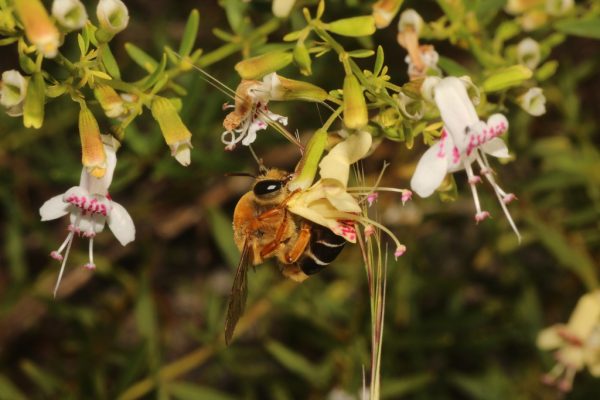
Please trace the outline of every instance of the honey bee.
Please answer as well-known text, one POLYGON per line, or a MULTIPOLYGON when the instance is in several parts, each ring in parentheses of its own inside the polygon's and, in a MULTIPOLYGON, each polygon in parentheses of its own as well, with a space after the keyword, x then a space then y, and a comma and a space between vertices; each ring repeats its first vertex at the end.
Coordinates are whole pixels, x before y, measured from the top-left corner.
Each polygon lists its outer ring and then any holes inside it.
POLYGON ((233 219, 234 241, 241 252, 241 256, 232 287, 225 324, 225 341, 229 345, 236 325, 244 310, 247 297, 247 274, 249 266, 262 264, 267 258, 276 258, 283 275, 293 280, 300 282, 323 269, 337 257, 345 245, 345 239, 335 234, 328 228, 313 223, 288 211, 285 205, 294 194, 287 188, 292 175, 282 170, 271 169, 256 178, 252 190, 243 195, 235 207, 233 219))

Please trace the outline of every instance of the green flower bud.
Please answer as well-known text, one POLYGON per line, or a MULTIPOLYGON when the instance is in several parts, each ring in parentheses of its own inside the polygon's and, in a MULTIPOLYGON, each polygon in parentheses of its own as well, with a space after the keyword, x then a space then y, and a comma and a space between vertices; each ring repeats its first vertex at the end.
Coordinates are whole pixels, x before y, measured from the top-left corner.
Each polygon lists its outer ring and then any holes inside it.
POLYGON ((326 29, 336 34, 344 36, 355 37, 368 36, 373 34, 376 30, 374 17, 370 15, 368 16, 363 16, 341 19, 330 23, 326 25, 326 29))
POLYGON ((255 79, 259 79, 268 74, 279 70, 285 67, 291 63, 293 59, 293 55, 288 52, 271 52, 244 60, 239 62, 235 65, 235 69, 242 78, 250 80, 255 79))
POLYGON ((494 92, 504 90, 514 86, 518 86, 524 81, 532 77, 532 71, 528 68, 521 65, 515 65, 498 71, 497 71, 490 76, 483 82, 482 86, 485 92, 494 92))
POLYGON ((311 60, 310 55, 303 41, 298 41, 293 53, 294 60, 300 69, 301 74, 308 76, 312 74, 311 65, 311 60))
POLYGON ((41 73, 37 72, 32 77, 27 88, 27 94, 24 101, 23 120, 24 126, 38 129, 42 126, 44 119, 45 93, 45 83, 41 73))
POLYGON ((106 156, 98 124, 93 114, 86 105, 82 102, 79 117, 79 129, 82 148, 82 163, 91 175, 97 178, 104 177, 106 170, 106 156))
POLYGON ((327 92, 319 87, 307 82, 289 79, 278 75, 273 74, 272 91, 272 95, 271 99, 279 101, 299 100, 317 102, 321 102, 325 101, 328 95, 327 92))
POLYGON ((123 115, 125 113, 124 102, 117 92, 111 87, 107 85, 103 84, 97 84, 94 89, 94 94, 104 111, 107 117, 112 118, 116 118, 123 115))
POLYGON ((368 113, 365 99, 362 88, 354 75, 347 75, 344 80, 343 89, 343 118, 345 126, 351 129, 358 129, 364 127, 368 122, 368 113))
POLYGON ((191 133, 182 121, 174 105, 169 99, 159 96, 155 96, 151 106, 152 117, 157 121, 167 144, 171 149, 172 156, 174 156, 178 162, 184 166, 189 166, 191 159, 191 133))
POLYGON ((32 44, 36 46, 38 51, 48 58, 52 58, 56 56, 60 42, 60 35, 58 30, 51 20, 46 10, 40 0, 14 0, 15 9, 23 24, 27 38, 32 44))
POLYGON ((288 186, 291 191, 298 189, 306 189, 312 184, 316 175, 317 169, 326 145, 328 136, 327 131, 323 129, 318 129, 311 138, 306 148, 303 156, 296 168, 295 176, 288 186))

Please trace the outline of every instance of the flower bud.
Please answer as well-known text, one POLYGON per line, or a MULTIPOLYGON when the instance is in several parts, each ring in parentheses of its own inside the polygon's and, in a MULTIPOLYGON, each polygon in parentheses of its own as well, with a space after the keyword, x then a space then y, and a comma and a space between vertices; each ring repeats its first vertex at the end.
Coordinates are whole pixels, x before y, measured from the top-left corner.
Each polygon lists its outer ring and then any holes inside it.
POLYGON ((289 189, 292 191, 299 189, 303 190, 309 187, 313 183, 321 157, 324 151, 327 142, 328 134, 326 130, 322 129, 318 129, 313 135, 307 145, 303 156, 296 168, 294 179, 289 184, 289 189))
POLYGON ((0 91, 0 104, 7 108, 8 115, 13 116, 18 116, 23 114, 23 103, 27 92, 28 80, 20 74, 20 72, 16 70, 11 70, 2 72, 2 81, 0 91))
POLYGON ((546 0, 546 9, 547 13, 553 16, 560 16, 564 15, 573 8, 574 4, 574 0, 546 0))
POLYGON ((543 115, 546 111, 545 102, 546 104, 546 99, 541 88, 535 87, 531 88, 517 99, 519 106, 528 113, 533 116, 539 116, 543 115))
POLYGON ((94 94, 104 111, 107 117, 112 118, 117 118, 125 113, 124 102, 117 92, 111 87, 107 85, 103 84, 97 84, 94 89, 94 94))
POLYGON ((395 16, 403 2, 403 0, 380 0, 373 4, 373 9, 372 14, 374 18, 376 27, 379 29, 386 28, 391 22, 395 16))
POLYGON ((287 18, 292 10, 296 0, 273 0, 272 5, 272 11, 275 16, 279 18, 287 18))
POLYGON ((325 101, 328 95, 326 91, 319 87, 310 83, 286 78, 280 75, 272 74, 271 93, 271 100, 282 101, 298 100, 316 102, 321 102, 325 101))
POLYGON ((181 165, 186 166, 190 165, 191 157, 190 148, 192 148, 191 141, 191 133, 181 120, 174 105, 169 99, 159 96, 155 96, 151 106, 152 117, 157 121, 167 144, 171 149, 171 153, 181 165))
POLYGON ((271 52, 247 59, 239 62, 235 65, 235 69, 243 79, 258 79, 272 72, 280 70, 292 62, 294 56, 289 52, 271 52))
POLYGON ((529 69, 534 70, 539 64, 541 59, 541 55, 540 46, 537 41, 530 38, 524 38, 517 46, 517 58, 520 64, 526 65, 529 69))
POLYGON ((105 175, 106 169, 106 156, 98 124, 93 114, 86 105, 82 103, 79 115, 79 130, 82 149, 82 164, 87 169, 88 173, 97 178, 101 178, 105 175))
POLYGON ((521 65, 515 65, 497 71, 490 76, 483 82, 482 86, 485 92, 494 92, 503 90, 511 87, 518 86, 524 81, 532 77, 532 71, 526 67, 521 65))
POLYGON ((113 35, 122 31, 127 27, 129 20, 128 10, 125 4, 120 0, 100 0, 97 6, 96 13, 100 27, 109 33, 113 35))
POLYGON ((403 11, 400 17, 398 24, 398 32, 404 32, 408 30, 408 29, 412 29, 418 36, 422 30, 423 24, 423 20, 421 16, 413 9, 408 9, 403 11))
POLYGON ((354 75, 346 75, 343 85, 343 118, 345 126, 351 129, 358 129, 364 127, 368 121, 368 113, 365 99, 362 88, 354 75))
POLYGON ((367 16, 363 16, 341 19, 327 24, 327 30, 339 35, 353 37, 358 37, 367 36, 373 34, 376 30, 374 17, 371 15, 367 16))
POLYGON ((88 15, 84 6, 79 0, 54 0, 51 11, 52 11, 52 15, 58 22, 61 26, 71 31, 80 29, 84 26, 88 19, 88 15))
POLYGON ((27 87, 27 93, 24 100, 23 119, 24 126, 38 129, 42 126, 44 118, 45 94, 45 90, 46 86, 41 73, 37 71, 32 77, 27 87))
POLYGON ((48 58, 52 58, 56 56, 60 42, 60 36, 58 30, 51 20, 46 10, 40 0, 14 0, 14 5, 18 15, 23 24, 26 36, 31 43, 36 46, 38 51, 48 58))
POLYGON ((308 76, 312 74, 311 65, 311 60, 310 55, 303 41, 299 41, 296 45, 294 49, 293 54, 294 60, 296 64, 300 69, 301 74, 308 76))

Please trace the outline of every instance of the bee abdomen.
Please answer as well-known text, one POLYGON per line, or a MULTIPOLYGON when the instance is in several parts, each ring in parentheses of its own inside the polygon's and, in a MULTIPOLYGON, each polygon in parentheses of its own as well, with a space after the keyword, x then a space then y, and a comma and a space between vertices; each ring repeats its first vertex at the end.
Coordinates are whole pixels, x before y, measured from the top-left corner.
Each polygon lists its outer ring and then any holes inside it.
POLYGON ((342 250, 346 242, 345 239, 335 234, 327 228, 317 225, 313 225, 309 245, 298 262, 299 266, 306 275, 311 275, 319 272, 335 259, 342 250))

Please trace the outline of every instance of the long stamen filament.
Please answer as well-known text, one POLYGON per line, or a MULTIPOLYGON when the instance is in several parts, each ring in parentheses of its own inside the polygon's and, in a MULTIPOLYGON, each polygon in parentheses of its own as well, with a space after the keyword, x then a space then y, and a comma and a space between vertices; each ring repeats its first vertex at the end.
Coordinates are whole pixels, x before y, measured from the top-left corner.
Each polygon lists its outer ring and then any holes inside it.
POLYGON ((63 259, 60 271, 57 280, 54 290, 54 298, 56 298, 57 292, 61 282, 65 267, 73 240, 74 235, 74 231, 71 231, 67 237, 67 246, 65 255, 63 259))

